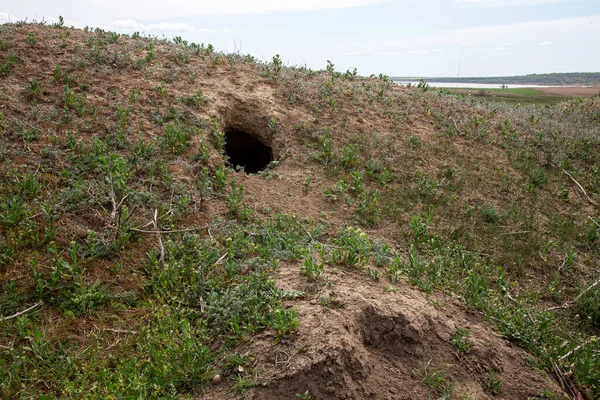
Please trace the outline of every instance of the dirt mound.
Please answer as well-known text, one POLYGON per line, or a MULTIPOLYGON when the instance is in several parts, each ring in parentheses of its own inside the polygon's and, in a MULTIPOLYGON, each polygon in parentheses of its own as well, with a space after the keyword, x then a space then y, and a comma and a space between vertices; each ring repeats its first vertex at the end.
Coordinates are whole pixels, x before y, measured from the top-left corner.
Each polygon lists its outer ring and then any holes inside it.
MULTIPOLYGON (((314 399, 411 399, 448 394, 457 398, 524 398, 538 396, 543 390, 560 391, 555 382, 525 364, 526 354, 495 333, 476 315, 466 312, 453 302, 442 297, 429 298, 404 283, 391 289, 375 281, 366 281, 359 272, 350 269, 332 267, 320 288, 309 288, 309 293, 302 299, 289 302, 301 312, 301 326, 294 341, 280 343, 279 347, 272 347, 272 337, 265 335, 249 349, 257 354, 257 369, 265 371, 260 386, 252 392, 253 398, 262 399, 294 398, 299 394, 307 393, 314 399), (464 349, 460 350, 451 343, 460 330, 471 332, 463 338, 464 349)), ((307 280, 298 273, 298 266, 286 265, 280 269, 279 284, 286 290, 307 290, 307 280)))

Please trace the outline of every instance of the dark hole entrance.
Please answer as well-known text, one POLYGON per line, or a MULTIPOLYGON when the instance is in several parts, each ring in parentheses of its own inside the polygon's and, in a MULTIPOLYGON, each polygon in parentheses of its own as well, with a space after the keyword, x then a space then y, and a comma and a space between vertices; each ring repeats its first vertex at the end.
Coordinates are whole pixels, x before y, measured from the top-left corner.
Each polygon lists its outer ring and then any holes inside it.
POLYGON ((229 158, 229 162, 235 166, 243 167, 246 173, 256 173, 266 168, 273 159, 272 149, 253 136, 243 131, 235 129, 230 129, 225 132, 226 145, 225 146, 225 152, 229 158))

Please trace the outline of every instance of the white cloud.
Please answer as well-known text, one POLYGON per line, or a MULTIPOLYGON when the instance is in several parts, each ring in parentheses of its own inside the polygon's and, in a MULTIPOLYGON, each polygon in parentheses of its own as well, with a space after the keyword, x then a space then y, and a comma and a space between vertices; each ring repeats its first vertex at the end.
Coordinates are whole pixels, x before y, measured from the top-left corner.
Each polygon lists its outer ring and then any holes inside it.
POLYGON ((203 15, 234 15, 261 14, 277 12, 293 12, 334 9, 353 8, 380 4, 392 0, 307 0, 299 1, 277 0, 222 0, 216 1, 210 0, 172 0, 168 1, 160 0, 88 0, 86 7, 102 11, 106 13, 118 9, 119 16, 124 19, 150 20, 159 15, 163 18, 187 17, 203 15))
MULTIPOLYGON (((193 32, 194 28, 186 23, 176 22, 164 22, 149 24, 140 23, 135 20, 127 19, 129 20, 115 20, 110 25, 112 29, 135 31, 140 31, 149 33, 158 32, 172 32, 176 33, 193 32)), ((199 29, 198 31, 202 32, 207 31, 213 32, 215 31, 199 29)))
POLYGON ((514 43, 533 46, 547 42, 556 41, 572 41, 576 43, 580 41, 582 37, 593 38, 600 38, 600 15, 585 17, 578 17, 500 25, 476 26, 406 38, 365 41, 352 44, 352 49, 341 53, 347 56, 349 51, 359 54, 364 51, 368 51, 375 56, 384 53, 408 52, 416 48, 430 50, 443 48, 447 51, 457 49, 465 51, 475 51, 494 48, 504 48, 514 43))
POLYGON ((545 46, 552 45, 552 42, 550 41, 544 41, 540 43, 539 42, 538 46, 545 46))
POLYGON ((508 7, 520 6, 533 5, 548 4, 566 2, 569 0, 454 0, 454 3, 477 6, 485 6, 508 7))
POLYGON ((11 22, 13 23, 19 21, 21 21, 25 18, 20 18, 14 15, 7 13, 0 13, 0 23, 4 23, 11 22))

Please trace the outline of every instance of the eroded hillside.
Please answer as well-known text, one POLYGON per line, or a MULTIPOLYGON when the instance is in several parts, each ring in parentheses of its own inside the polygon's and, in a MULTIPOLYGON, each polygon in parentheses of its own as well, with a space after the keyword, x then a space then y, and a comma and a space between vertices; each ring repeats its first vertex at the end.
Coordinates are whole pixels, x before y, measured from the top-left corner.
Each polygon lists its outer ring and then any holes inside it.
POLYGON ((266 65, 247 55, 218 53, 209 45, 120 35, 96 29, 78 30, 58 25, 10 24, 0 26, 0 158, 2 164, 0 192, 0 390, 4 397, 109 398, 113 397, 254 398, 555 398, 600 396, 599 313, 600 289, 600 98, 575 100, 552 107, 511 107, 447 95, 424 87, 400 88, 383 76, 362 79, 352 71, 337 73, 332 63, 323 71, 286 67, 278 56, 266 65))

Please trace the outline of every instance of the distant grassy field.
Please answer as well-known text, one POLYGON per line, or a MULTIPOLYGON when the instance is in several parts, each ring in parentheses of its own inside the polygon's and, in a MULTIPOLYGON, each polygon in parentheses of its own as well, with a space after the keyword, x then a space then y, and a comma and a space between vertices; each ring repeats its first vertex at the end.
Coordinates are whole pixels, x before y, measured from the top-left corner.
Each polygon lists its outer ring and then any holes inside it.
POLYGON ((540 90, 531 88, 517 88, 495 89, 454 88, 456 89, 448 89, 450 92, 470 96, 475 96, 482 99, 510 104, 520 104, 524 105, 528 104, 547 105, 555 104, 570 98, 570 96, 558 95, 546 93, 540 90))
POLYGON ((483 89, 479 88, 457 88, 443 89, 453 93, 474 96, 490 101, 502 102, 509 104, 520 104, 525 105, 529 104, 546 105, 552 105, 569 99, 575 97, 589 97, 598 93, 598 88, 584 87, 550 87, 546 88, 508 88, 504 89, 496 88, 483 89))

